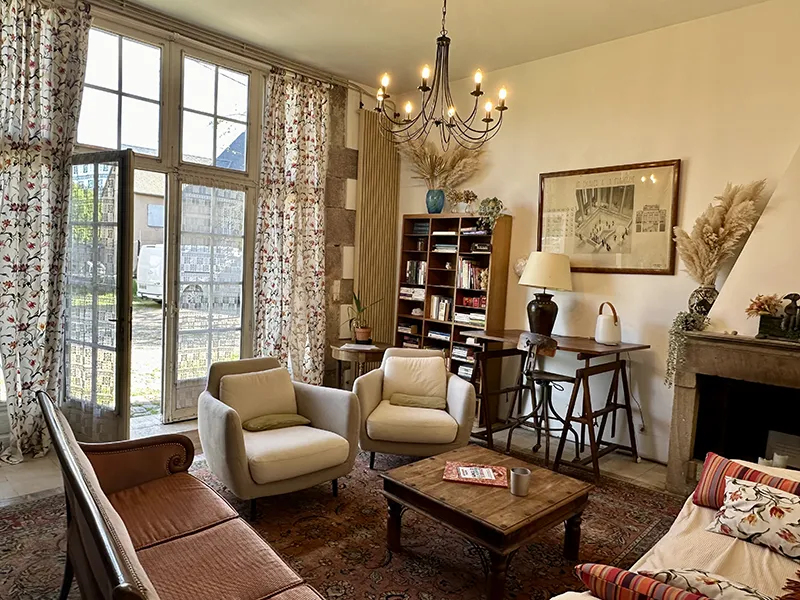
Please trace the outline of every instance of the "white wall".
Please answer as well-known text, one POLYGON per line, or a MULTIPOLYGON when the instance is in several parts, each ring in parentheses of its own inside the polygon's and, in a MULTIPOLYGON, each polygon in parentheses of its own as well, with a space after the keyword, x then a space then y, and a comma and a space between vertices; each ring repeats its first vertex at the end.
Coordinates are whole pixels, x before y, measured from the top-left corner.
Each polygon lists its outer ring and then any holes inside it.
MULTIPOLYGON (((512 260, 535 249, 538 174, 542 172, 677 158, 683 159, 683 182, 678 223, 689 228, 697 215, 729 181, 744 182, 767 176, 772 190, 800 143, 800 2, 794 0, 774 1, 486 74, 484 88, 494 94, 502 82, 508 86, 510 107, 502 130, 489 147, 488 167, 482 177, 469 185, 481 196, 499 196, 513 215, 512 260)), ((633 354, 633 391, 642 404, 647 430, 638 438, 643 456, 666 462, 673 392, 663 385, 668 326, 696 285, 682 270, 673 276, 573 274, 574 292, 556 295, 561 310, 555 333, 592 336, 597 306, 610 299, 621 313, 624 340, 651 344, 652 350, 633 354)), ((534 291, 517 285, 516 276, 510 271, 506 327, 526 328, 525 306, 534 291)), ((405 173, 401 190, 401 213, 424 212, 424 191, 405 173)), ((568 371, 576 366, 574 356, 564 355, 551 361, 549 368, 568 371)), ((454 84, 454 99, 467 101, 470 81, 454 84)), ((600 387, 592 390, 596 404, 605 401, 600 387)), ((468 45, 455 43, 452 52, 469 52, 468 45)))

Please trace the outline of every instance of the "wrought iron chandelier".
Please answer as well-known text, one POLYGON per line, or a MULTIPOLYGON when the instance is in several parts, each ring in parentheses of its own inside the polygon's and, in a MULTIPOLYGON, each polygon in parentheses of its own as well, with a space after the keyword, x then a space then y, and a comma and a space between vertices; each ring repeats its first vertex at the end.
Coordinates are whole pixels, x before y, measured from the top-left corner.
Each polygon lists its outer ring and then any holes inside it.
POLYGON ((380 115, 381 128, 396 142, 401 143, 419 140, 424 143, 434 126, 438 129, 442 146, 446 151, 452 139, 467 149, 477 149, 496 135, 502 125, 503 115, 507 108, 505 86, 499 89, 497 105, 488 99, 479 107, 483 95, 481 70, 477 70, 474 76, 475 87, 471 94, 474 98, 474 104, 468 117, 462 118, 450 94, 449 59, 450 39, 447 35, 446 22, 447 0, 443 0, 442 29, 437 41, 436 61, 432 74, 428 64, 423 67, 421 73, 421 84, 417 87, 421 94, 419 113, 412 117, 413 105, 411 101, 405 102, 403 118, 387 101, 390 97, 388 90, 390 79, 387 72, 382 76, 381 85, 377 93, 377 105, 375 109, 380 115), (497 118, 492 117, 496 110, 497 118))

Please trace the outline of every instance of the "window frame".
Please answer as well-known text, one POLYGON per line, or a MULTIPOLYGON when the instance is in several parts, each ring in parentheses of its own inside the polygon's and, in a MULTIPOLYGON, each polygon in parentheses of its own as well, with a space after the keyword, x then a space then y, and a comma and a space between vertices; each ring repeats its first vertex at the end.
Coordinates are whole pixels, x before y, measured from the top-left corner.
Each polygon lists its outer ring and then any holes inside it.
MULTIPOLYGON (((167 423, 193 417, 175 410, 177 371, 177 304, 179 300, 178 274, 180 257, 181 193, 182 183, 199 182, 212 187, 236 189, 245 191, 244 240, 240 358, 253 357, 254 309, 253 286, 254 248, 256 217, 256 202, 260 172, 260 154, 266 80, 270 66, 234 56, 224 50, 212 48, 205 43, 181 37, 159 27, 135 23, 123 16, 94 17, 92 27, 120 36, 161 47, 160 137, 158 157, 134 153, 133 169, 164 173, 166 177, 164 232, 164 326, 162 377, 162 412, 167 423), (249 76, 246 155, 245 170, 241 171, 182 161, 181 146, 183 103, 183 87, 182 64, 184 54, 249 76)), ((76 142, 74 153, 110 150, 76 142)))

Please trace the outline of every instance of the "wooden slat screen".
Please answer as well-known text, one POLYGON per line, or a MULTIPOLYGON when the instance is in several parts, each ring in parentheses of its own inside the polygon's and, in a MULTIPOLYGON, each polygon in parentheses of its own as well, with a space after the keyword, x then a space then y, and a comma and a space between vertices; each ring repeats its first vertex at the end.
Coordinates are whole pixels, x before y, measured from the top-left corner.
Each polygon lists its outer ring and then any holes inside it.
POLYGON ((394 310, 397 278, 396 269, 396 247, 399 198, 400 158, 393 142, 385 137, 380 128, 377 113, 366 110, 360 110, 358 174, 358 204, 356 226, 354 288, 366 304, 383 299, 367 313, 368 320, 373 329, 373 340, 377 342, 392 343, 394 338, 394 310))

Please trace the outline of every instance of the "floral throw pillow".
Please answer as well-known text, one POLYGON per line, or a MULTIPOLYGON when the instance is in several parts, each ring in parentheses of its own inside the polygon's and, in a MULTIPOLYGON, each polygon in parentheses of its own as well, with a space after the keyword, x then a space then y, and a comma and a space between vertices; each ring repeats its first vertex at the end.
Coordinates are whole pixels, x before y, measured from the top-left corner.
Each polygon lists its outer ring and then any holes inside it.
POLYGON ((800 496, 761 484, 728 477, 726 483, 724 501, 707 530, 738 538, 748 542, 765 546, 793 560, 800 560, 800 496))
POLYGON ((713 600, 773 600, 773 599, 745 585, 725 579, 721 576, 698 569, 665 569, 658 571, 641 571, 637 573, 669 585, 700 595, 705 596, 713 600))

